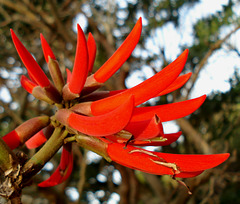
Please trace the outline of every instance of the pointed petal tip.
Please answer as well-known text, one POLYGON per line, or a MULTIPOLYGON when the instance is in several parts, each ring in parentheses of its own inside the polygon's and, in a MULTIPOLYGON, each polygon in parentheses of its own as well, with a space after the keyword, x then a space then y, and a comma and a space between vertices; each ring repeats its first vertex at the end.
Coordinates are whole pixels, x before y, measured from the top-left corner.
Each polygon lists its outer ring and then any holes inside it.
POLYGON ((142 26, 141 19, 139 19, 132 30, 124 41, 121 45, 114 53, 94 74, 94 76, 97 82, 103 83, 109 79, 123 64, 128 59, 132 52, 135 48, 141 36, 142 26))
POLYGON ((223 153, 218 155, 221 157, 222 157, 223 161, 223 162, 227 160, 230 156, 230 153, 223 153))
POLYGON ((30 80, 24 75, 22 75, 20 79, 20 82, 22 86, 28 93, 32 94, 33 89, 37 86, 38 86, 38 85, 30 80))
POLYGON ((41 42, 44 55, 45 60, 48 64, 49 60, 49 57, 54 60, 56 60, 56 58, 47 41, 44 37, 42 33, 41 32, 40 37, 41 42))
POLYGON ((185 49, 183 53, 185 53, 187 56, 189 53, 189 49, 185 49))
POLYGON ((15 34, 12 28, 10 28, 11 35, 15 35, 15 34))
POLYGON ((13 31, 14 30, 11 30, 11 34, 13 42, 20 58, 27 69, 30 76, 34 78, 34 82, 35 81, 42 87, 48 87, 50 84, 50 82, 45 74, 41 68, 31 54, 25 47, 13 31))
POLYGON ((69 152, 68 149, 65 149, 65 145, 64 144, 61 156, 60 164, 59 165, 53 174, 46 180, 38 184, 39 187, 51 187, 62 183, 68 179, 71 174, 73 167, 73 154, 70 147, 69 152))
POLYGON ((82 28, 78 23, 77 25, 77 31, 79 32, 83 32, 82 28))
POLYGON ((75 55, 75 59, 73 68, 71 80, 69 83, 69 89, 72 93, 76 94, 80 94, 86 81, 88 73, 88 54, 87 43, 85 35, 78 23, 77 28, 78 28, 77 39, 77 46, 75 55))
POLYGON ((89 32, 87 41, 88 53, 89 59, 88 68, 88 72, 92 72, 92 70, 94 63, 96 55, 97 47, 96 48, 96 43, 93 36, 91 32, 89 32))

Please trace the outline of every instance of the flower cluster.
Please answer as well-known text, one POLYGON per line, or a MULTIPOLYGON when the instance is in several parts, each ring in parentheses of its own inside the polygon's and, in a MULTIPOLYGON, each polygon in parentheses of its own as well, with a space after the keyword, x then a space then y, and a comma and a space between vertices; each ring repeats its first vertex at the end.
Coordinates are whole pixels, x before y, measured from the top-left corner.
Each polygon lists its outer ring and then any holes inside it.
POLYGON ((59 68, 58 62, 45 38, 41 35, 42 48, 52 80, 50 81, 32 56, 23 45, 12 30, 11 31, 13 41, 18 53, 28 72, 29 78, 22 76, 21 81, 23 88, 38 99, 58 107, 56 114, 51 117, 45 116, 40 116, 27 121, 2 138, 8 145, 12 149, 24 144, 29 148, 36 148, 43 144, 48 145, 48 141, 57 135, 62 138, 59 147, 64 146, 59 166, 49 179, 38 185, 44 187, 56 185, 67 179, 71 173, 73 166, 73 157, 71 147, 72 141, 101 155, 109 161, 114 161, 130 168, 153 174, 184 178, 197 176, 207 169, 212 168, 222 163, 228 158, 230 154, 200 155, 193 155, 171 154, 147 151, 140 146, 164 146, 175 142, 180 136, 181 132, 165 134, 161 123, 189 115, 201 106, 205 99, 205 95, 194 99, 170 104, 147 107, 139 107, 139 105, 154 97, 165 95, 181 87, 187 82, 191 75, 190 73, 179 76, 183 69, 187 59, 188 50, 184 51, 177 59, 152 77, 132 88, 124 90, 108 91, 96 91, 118 70, 131 54, 140 39, 142 27, 141 17, 131 32, 119 48, 95 73, 91 74, 96 54, 96 45, 91 32, 86 40, 84 33, 79 25, 75 60, 72 72, 66 68, 67 77, 66 82, 59 68), (66 134, 57 134, 58 130, 64 130, 66 134))

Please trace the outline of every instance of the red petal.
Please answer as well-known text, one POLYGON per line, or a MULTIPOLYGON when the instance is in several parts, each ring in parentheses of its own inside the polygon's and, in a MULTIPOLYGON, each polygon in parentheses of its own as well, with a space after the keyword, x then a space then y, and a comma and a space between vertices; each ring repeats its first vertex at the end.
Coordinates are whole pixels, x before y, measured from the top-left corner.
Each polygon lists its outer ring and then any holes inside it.
MULTIPOLYGON (((180 76, 168 87, 157 95, 158 96, 160 96, 165 95, 174 91, 181 87, 188 81, 192 74, 193 73, 187 73, 189 74, 185 74, 180 76)), ((124 89, 122 90, 118 90, 110 91, 108 95, 108 96, 112 96, 125 91, 128 89, 124 89)), ((105 97, 107 97, 106 95, 105 97)))
POLYGON ((38 86, 38 85, 27 78, 26 76, 22 75, 20 81, 22 86, 27 92, 31 94, 33 90, 34 87, 38 86))
POLYGON ((36 148, 40 146, 44 143, 46 142, 46 141, 51 135, 53 131, 53 127, 52 126, 48 126, 44 128, 37 133, 32 137, 25 143, 28 149, 31 149, 36 148))
POLYGON ((29 73, 34 79, 41 87, 47 87, 50 85, 50 81, 48 79, 41 68, 32 56, 27 50, 17 37, 13 31, 12 29, 11 32, 11 33, 14 44, 21 59, 27 69, 29 73))
POLYGON ((109 91, 109 96, 112 96, 127 90, 128 89, 124 89, 122 90, 117 90, 109 91))
POLYGON ((60 164, 59 165, 57 169, 55 171, 50 177, 50 178, 44 181, 37 185, 40 187, 49 187, 57 185, 65 181, 71 174, 73 167, 73 156, 72 151, 67 150, 65 146, 65 144, 63 147, 60 164))
POLYGON ((91 104, 91 110, 93 115, 99 115, 110 111, 125 101, 125 98, 130 95, 130 94, 134 96, 135 102, 135 106, 136 106, 154 97, 160 92, 167 88, 178 76, 181 72, 186 62, 188 53, 188 50, 185 50, 177 59, 152 77, 146 80, 140 84, 136 86, 121 93, 112 96, 107 98, 96 101, 91 104))
POLYGON ((229 157, 228 153, 223 154, 207 155, 190 155, 172 154, 153 152, 138 148, 136 148, 130 145, 124 148, 124 144, 111 143, 113 144, 108 144, 108 148, 107 150, 109 155, 112 160, 125 166, 135 169, 154 174, 162 175, 166 174, 178 176, 185 176, 179 173, 199 172, 207 169, 212 168, 222 163, 229 157))
POLYGON ((191 77, 192 73, 188 73, 178 77, 172 84, 163 91, 158 94, 158 96, 160 96, 165 95, 174 91, 178 89, 184 85, 189 79, 191 77))
POLYGON ((162 122, 164 122, 177 119, 183 117, 184 117, 190 114, 199 108, 205 100, 207 95, 203 95, 203 96, 185 101, 162 105, 156 106, 143 107, 135 108, 132 116, 131 121, 139 121, 148 119, 152 118, 154 114, 156 114, 160 117, 162 122))
POLYGON ((21 145, 21 142, 19 134, 14 130, 4 136, 2 138, 7 145, 8 145, 10 149, 14 149, 21 145))
POLYGON ((42 34, 40 34, 41 44, 42 42, 42 47, 45 59, 48 64, 49 58, 48 59, 49 55, 51 59, 56 60, 56 58, 54 54, 46 40, 42 34))
MULTIPOLYGON (((165 134, 162 136, 160 136, 164 139, 168 139, 165 141, 160 142, 154 141, 154 137, 148 145, 149 146, 166 146, 171 144, 176 141, 177 141, 177 139, 181 136, 182 132, 180 131, 176 133, 165 134)), ((140 146, 142 146, 141 144, 140 146)))
POLYGON ((11 149, 14 149, 19 146, 23 144, 31 137, 49 124, 50 121, 48 116, 40 116, 38 117, 32 118, 26 121, 20 125, 14 130, 9 133, 3 137, 3 140, 8 144, 11 149))
MULTIPOLYGON (((188 73, 180 76, 168 87, 157 95, 158 96, 160 96, 165 95, 174 91, 181 87, 188 81, 192 74, 193 73, 188 73)), ((109 92, 109 96, 112 96, 125 91, 127 90, 125 89, 121 90, 119 90, 111 91, 109 92)))
POLYGON ((144 140, 153 138, 158 136, 162 136, 164 134, 163 131, 163 127, 161 122, 157 115, 153 116, 152 119, 134 122, 129 122, 127 126, 123 129, 131 133, 134 137, 135 140, 144 140))
POLYGON ((77 26, 78 30, 78 33, 77 48, 76 52, 74 65, 71 79, 69 83, 69 88, 71 92, 75 94, 79 94, 81 91, 83 87, 87 77, 88 71, 88 55, 87 44, 85 36, 83 31, 79 25, 77 26))
POLYGON ((83 116, 75 113, 71 113, 69 116, 68 120, 68 124, 73 128, 85 134, 95 136, 104 136, 113 134, 118 132, 124 128, 126 126, 130 119, 132 114, 134 101, 132 96, 131 96, 121 105, 114 110, 110 112, 103 115, 93 117, 83 116))
POLYGON ((43 130, 41 130, 28 140, 25 144, 29 150, 30 149, 36 148, 38 147, 45 143, 47 140, 43 132, 43 130))
POLYGON ((96 50, 97 50, 95 41, 92 34, 90 33, 89 32, 87 44, 89 57, 88 72, 91 72, 93 67, 96 55, 96 50))
POLYGON ((141 35, 142 25, 142 20, 140 17, 139 19, 131 32, 122 44, 108 60, 102 65, 94 75, 94 77, 96 81, 102 83, 109 79, 123 64, 129 57, 136 46, 139 40, 141 35))

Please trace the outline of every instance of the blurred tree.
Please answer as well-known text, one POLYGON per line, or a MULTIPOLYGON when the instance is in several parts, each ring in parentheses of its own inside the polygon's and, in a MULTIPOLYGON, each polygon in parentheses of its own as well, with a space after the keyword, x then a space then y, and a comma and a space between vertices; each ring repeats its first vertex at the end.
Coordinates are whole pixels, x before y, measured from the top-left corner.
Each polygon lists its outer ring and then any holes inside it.
MULTIPOLYGON (((98 0, 85 1, 67 0, 32 1, 28 0, 0 0, 0 56, 1 60, 0 75, 0 116, 1 135, 6 134, 24 121, 42 113, 50 115, 53 110, 45 104, 36 100, 30 96, 20 87, 19 76, 26 73, 10 38, 10 27, 15 31, 43 68, 47 71, 40 45, 39 33, 42 33, 50 44, 59 61, 62 71, 65 67, 72 68, 75 53, 76 37, 76 23, 80 23, 86 33, 92 32, 97 42, 97 58, 94 66, 94 70, 101 66, 112 54, 125 38, 139 17, 143 17, 143 36, 137 48, 127 62, 122 66, 121 71, 106 83, 108 89, 122 89, 140 73, 141 80, 168 64, 185 48, 189 48, 190 53, 186 67, 186 72, 192 71, 193 75, 186 86, 166 97, 162 97, 153 102, 159 104, 184 100, 189 98, 200 72, 205 68, 211 56, 219 50, 223 50, 226 55, 236 53, 239 58, 240 48, 228 39, 240 28, 239 17, 236 11, 239 6, 239 1, 230 0, 217 11, 189 23, 185 15, 200 4, 198 0, 141 0, 137 1, 133 0, 118 1, 98 0), (163 29, 172 28, 182 35, 185 31, 186 25, 190 25, 193 32, 190 40, 161 39, 163 29), (168 41, 176 45, 176 49, 169 51, 168 41), (229 32, 223 36, 221 33, 224 28, 231 28, 229 32), (147 67, 148 75, 144 73, 147 67), (170 51, 175 52, 169 55, 170 51)), ((193 195, 189 196, 184 188, 167 176, 158 176, 137 172, 116 164, 110 164, 88 152, 74 146, 75 166, 73 174, 69 180, 63 184, 50 189, 38 188, 36 184, 50 174, 48 166, 35 178, 34 185, 24 190, 23 203, 78 203, 92 203, 98 199, 98 203, 112 203, 121 198, 120 203, 177 203, 219 203, 240 202, 238 197, 240 181, 239 168, 239 150, 240 144, 238 139, 239 119, 239 96, 240 90, 239 75, 236 73, 231 80, 231 89, 225 93, 212 93, 199 111, 187 118, 178 119, 177 123, 183 132, 184 142, 178 142, 174 145, 162 148, 162 151, 180 153, 213 153, 230 152, 233 156, 220 168, 215 168, 195 178, 184 181, 190 186, 193 195)), ((49 164, 51 172, 51 164, 56 165, 59 158, 55 157, 49 164)), ((21 150, 31 155, 35 153, 23 147, 21 150)))

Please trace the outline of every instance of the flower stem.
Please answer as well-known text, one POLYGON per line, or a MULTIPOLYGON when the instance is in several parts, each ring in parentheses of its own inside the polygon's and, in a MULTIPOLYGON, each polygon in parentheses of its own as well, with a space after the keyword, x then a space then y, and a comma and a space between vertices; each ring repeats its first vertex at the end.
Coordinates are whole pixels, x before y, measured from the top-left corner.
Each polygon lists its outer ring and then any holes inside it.
POLYGON ((98 154, 103 157, 109 162, 111 162, 112 161, 108 155, 107 150, 107 143, 105 143, 96 137, 89 136, 83 135, 76 135, 76 141, 78 145, 84 148, 92 151, 98 154))
POLYGON ((64 130, 63 130, 59 127, 57 127, 49 139, 41 149, 25 164, 22 170, 23 174, 23 178, 28 178, 33 176, 42 169, 42 168, 55 154, 61 147, 63 145, 65 137, 68 135, 68 131, 64 130))

